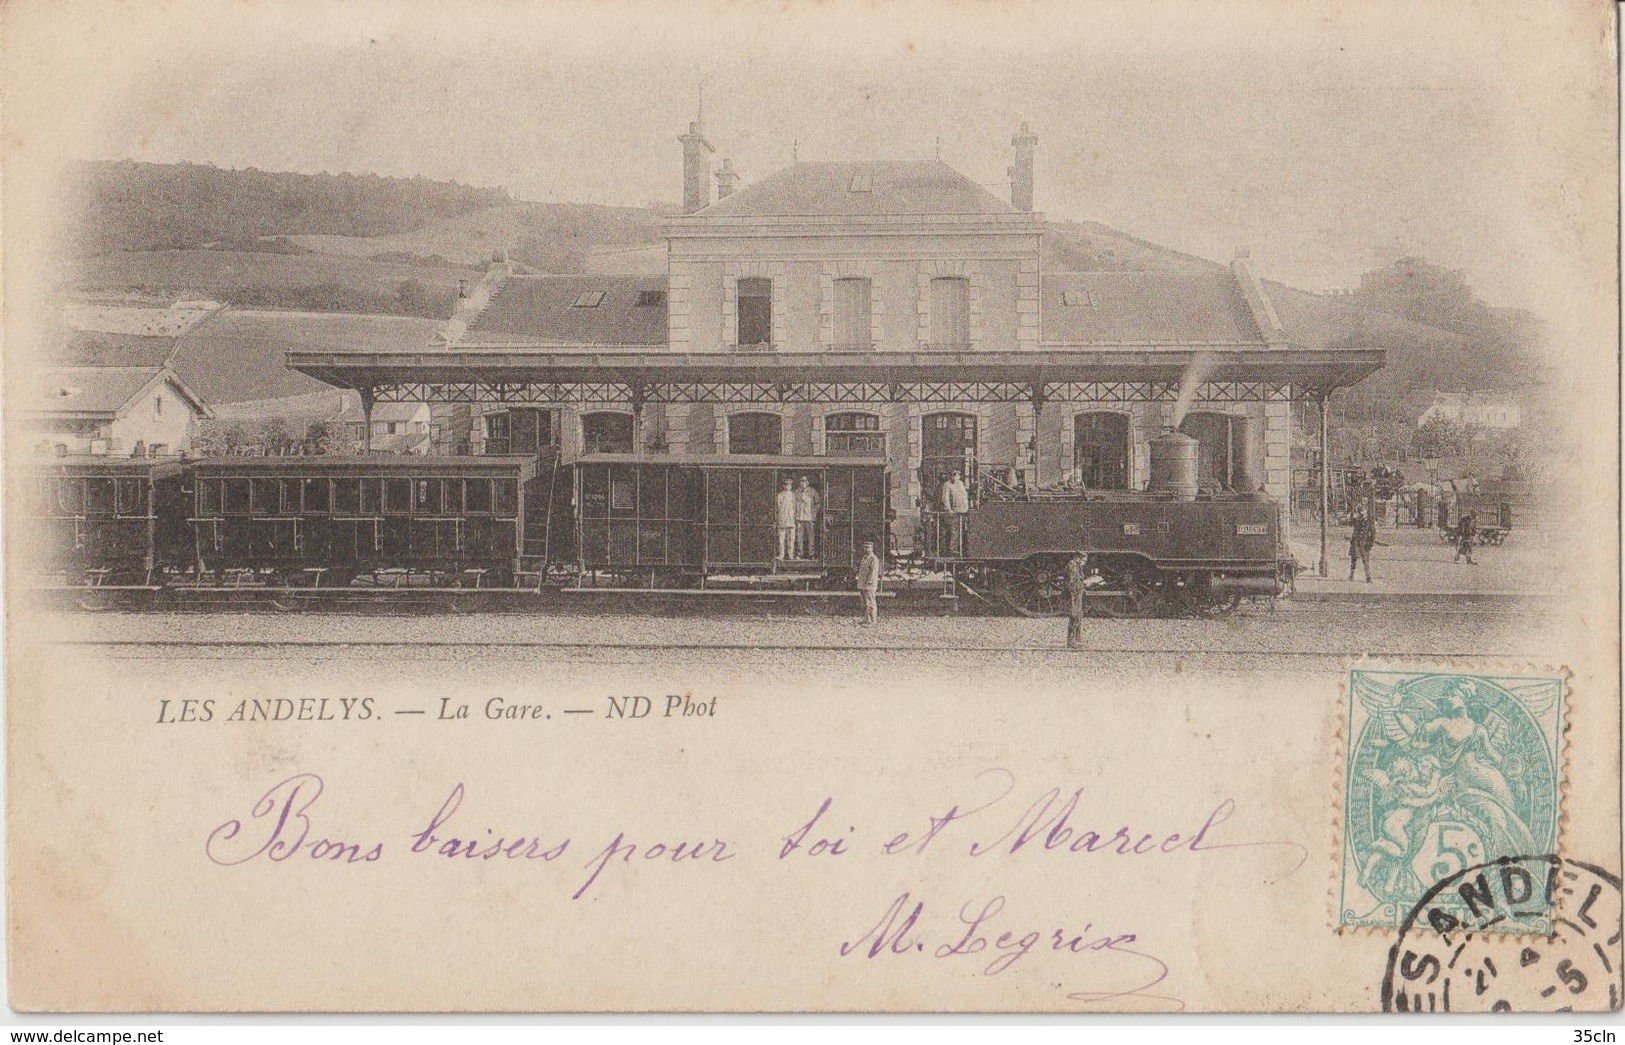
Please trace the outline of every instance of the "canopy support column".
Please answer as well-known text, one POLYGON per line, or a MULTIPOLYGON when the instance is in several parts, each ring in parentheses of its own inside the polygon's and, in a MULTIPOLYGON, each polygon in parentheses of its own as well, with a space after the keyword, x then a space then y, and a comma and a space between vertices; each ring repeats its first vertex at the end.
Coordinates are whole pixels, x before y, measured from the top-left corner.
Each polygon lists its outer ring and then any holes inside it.
POLYGON ((1319 447, 1320 451, 1319 486, 1320 511, 1319 530, 1320 545, 1319 556, 1319 573, 1322 578, 1329 577, 1329 566, 1328 547, 1329 543, 1330 469, 1328 410, 1330 390, 1319 390, 1316 396, 1319 418, 1319 447))
POLYGON ((370 454, 372 449, 372 415, 375 395, 373 385, 364 385, 357 390, 360 396, 363 419, 362 448, 363 454, 370 454))

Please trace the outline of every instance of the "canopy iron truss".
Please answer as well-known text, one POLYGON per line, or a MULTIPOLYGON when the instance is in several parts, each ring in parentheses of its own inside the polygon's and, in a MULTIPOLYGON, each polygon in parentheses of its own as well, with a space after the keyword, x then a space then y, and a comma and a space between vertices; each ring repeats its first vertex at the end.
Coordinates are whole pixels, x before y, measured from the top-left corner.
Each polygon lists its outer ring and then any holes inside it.
POLYGON ((1382 349, 1160 348, 1154 349, 1042 350, 1033 352, 893 353, 858 359, 815 353, 528 352, 447 350, 415 352, 289 352, 287 366, 338 387, 356 389, 370 402, 639 405, 647 403, 782 404, 1161 402, 1176 400, 1182 382, 1199 373, 1202 378, 1196 398, 1213 404, 1320 398, 1333 389, 1355 383, 1384 365, 1382 349))

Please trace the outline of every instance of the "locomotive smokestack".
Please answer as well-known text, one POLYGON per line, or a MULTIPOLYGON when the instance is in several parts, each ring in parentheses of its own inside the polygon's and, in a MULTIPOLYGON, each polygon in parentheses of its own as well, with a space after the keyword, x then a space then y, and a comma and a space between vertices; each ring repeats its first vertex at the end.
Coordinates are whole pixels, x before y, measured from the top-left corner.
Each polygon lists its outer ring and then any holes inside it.
POLYGON ((1199 488, 1198 475, 1198 440, 1171 428, 1150 442, 1150 491, 1182 501, 1195 500, 1199 488))

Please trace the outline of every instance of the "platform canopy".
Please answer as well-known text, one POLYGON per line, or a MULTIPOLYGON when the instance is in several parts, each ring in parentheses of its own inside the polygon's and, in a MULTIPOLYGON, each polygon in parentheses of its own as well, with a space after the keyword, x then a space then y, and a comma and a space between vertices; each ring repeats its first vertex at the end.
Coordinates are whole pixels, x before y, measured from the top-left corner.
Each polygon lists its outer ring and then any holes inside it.
POLYGON ((1182 381, 1198 383, 1197 399, 1213 402, 1251 402, 1318 397, 1361 380, 1384 365, 1382 349, 1308 349, 1250 344, 1096 346, 1086 350, 922 352, 731 352, 675 353, 645 346, 490 349, 427 348, 418 352, 294 351, 287 354, 288 367, 376 402, 560 404, 726 403, 1155 402, 1178 398, 1182 381))

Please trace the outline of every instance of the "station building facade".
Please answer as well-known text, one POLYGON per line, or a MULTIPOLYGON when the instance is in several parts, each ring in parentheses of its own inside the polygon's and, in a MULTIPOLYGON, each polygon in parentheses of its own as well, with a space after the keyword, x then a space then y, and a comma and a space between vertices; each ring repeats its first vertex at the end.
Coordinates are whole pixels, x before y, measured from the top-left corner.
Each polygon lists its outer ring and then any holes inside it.
POLYGON ((1100 489, 1141 489, 1149 479, 1149 441, 1175 424, 1199 440, 1201 481, 1217 489, 1261 489, 1284 504, 1290 495, 1291 410, 1294 397, 1326 393, 1380 366, 1380 354, 1314 351, 1294 344, 1247 258, 1189 274, 1140 271, 1045 272, 1043 262, 1044 218, 1031 207, 1035 137, 1024 127, 1014 136, 1010 199, 1001 199, 939 160, 798 163, 743 188, 727 160, 713 177, 705 129, 696 122, 683 137, 685 213, 668 221, 665 275, 534 275, 500 258, 463 297, 435 345, 415 358, 294 354, 290 366, 362 391, 364 403, 415 397, 470 404, 472 452, 524 452, 553 445, 566 460, 585 452, 884 456, 890 464, 896 538, 905 548, 942 479, 953 472, 1030 490, 1061 484, 1100 489))

